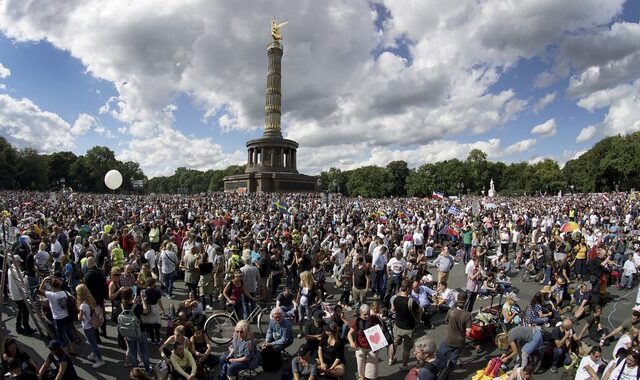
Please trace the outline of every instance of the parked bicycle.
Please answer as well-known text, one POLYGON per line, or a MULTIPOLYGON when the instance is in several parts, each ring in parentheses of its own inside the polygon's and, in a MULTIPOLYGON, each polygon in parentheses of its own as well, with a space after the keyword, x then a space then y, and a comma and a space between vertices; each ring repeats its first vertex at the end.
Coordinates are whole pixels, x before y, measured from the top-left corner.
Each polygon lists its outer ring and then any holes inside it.
MULTIPOLYGON (((226 304, 226 311, 221 311, 213 313, 205 322, 204 329, 210 340, 219 345, 227 344, 231 342, 236 324, 243 318, 239 317, 231 304, 226 304)), ((268 328, 270 317, 270 309, 266 308, 258 303, 255 308, 246 319, 251 322, 255 321, 257 327, 261 334, 265 335, 268 328)))

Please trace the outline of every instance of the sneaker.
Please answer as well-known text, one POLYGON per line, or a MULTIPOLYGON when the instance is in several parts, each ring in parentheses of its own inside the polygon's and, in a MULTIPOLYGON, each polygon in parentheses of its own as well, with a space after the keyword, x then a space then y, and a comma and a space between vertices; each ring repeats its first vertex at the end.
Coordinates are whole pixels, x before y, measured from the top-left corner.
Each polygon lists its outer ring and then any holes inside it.
POLYGON ((297 337, 299 339, 301 339, 303 337, 302 334, 298 334, 297 337))
POLYGON ((166 298, 170 300, 172 299, 172 296, 171 295, 167 295, 166 298))
POLYGON ((389 358, 388 361, 388 365, 390 366, 395 364, 396 362, 395 358, 389 358))
POLYGON ((550 370, 552 373, 557 373, 558 371, 557 367, 556 366, 552 366, 550 370))
POLYGON ((104 360, 99 360, 92 364, 93 369, 94 368, 99 368, 103 366, 104 364, 105 366, 105 364, 104 360))
POLYGON ((94 353, 90 353, 87 357, 87 359, 91 361, 95 361, 96 357, 94 353))
POLYGON ((208 310, 212 310, 213 309, 211 305, 207 305, 206 309, 208 310))

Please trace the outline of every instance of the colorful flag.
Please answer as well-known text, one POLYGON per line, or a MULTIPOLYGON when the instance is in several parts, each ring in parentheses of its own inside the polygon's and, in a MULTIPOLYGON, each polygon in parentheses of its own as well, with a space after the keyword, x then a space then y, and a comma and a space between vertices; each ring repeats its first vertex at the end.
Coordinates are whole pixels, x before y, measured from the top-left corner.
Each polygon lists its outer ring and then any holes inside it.
POLYGON ((437 192, 433 191, 432 196, 432 198, 440 199, 444 199, 444 194, 440 192, 437 192))
POLYGON ((286 212, 288 209, 288 205, 283 201, 276 200, 273 204, 278 211, 282 212, 286 212))
POLYGON ((459 214, 459 210, 455 205, 451 205, 449 209, 448 208, 448 213, 457 216, 459 214))

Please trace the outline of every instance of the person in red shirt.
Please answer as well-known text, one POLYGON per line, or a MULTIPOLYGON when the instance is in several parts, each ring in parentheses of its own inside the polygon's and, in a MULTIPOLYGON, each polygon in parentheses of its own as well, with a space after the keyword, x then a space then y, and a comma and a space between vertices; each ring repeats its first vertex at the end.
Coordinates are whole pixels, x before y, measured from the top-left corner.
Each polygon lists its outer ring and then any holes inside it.
POLYGON ((360 314, 352 323, 350 330, 347 336, 351 347, 356 350, 356 357, 359 380, 372 379, 377 378, 378 368, 378 352, 372 352, 368 341, 365 335, 364 331, 369 328, 375 325, 383 325, 377 316, 371 314, 369 305, 364 304, 360 306, 360 314))

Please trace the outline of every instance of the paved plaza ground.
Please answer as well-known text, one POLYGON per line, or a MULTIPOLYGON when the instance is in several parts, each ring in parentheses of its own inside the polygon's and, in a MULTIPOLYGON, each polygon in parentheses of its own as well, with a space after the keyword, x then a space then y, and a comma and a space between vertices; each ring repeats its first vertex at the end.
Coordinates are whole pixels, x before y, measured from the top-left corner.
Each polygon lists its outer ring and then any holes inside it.
MULTIPOLYGON (((103 339, 102 350, 106 365, 96 370, 91 367, 91 363, 85 358, 90 352, 90 347, 85 343, 78 349, 82 356, 74 359, 80 377, 84 379, 127 379, 128 370, 124 365, 124 352, 117 346, 115 326, 109 322, 108 331, 109 339, 103 339)), ((636 287, 631 291, 620 291, 614 288, 610 288, 612 300, 604 307, 605 327, 613 329, 631 315, 631 310, 635 303, 636 287)), ((501 354, 492 343, 488 342, 477 351, 468 349, 463 350, 460 362, 453 376, 454 379, 470 379, 475 371, 484 367, 490 358, 501 354)), ((46 344, 37 334, 32 337, 27 337, 15 334, 15 308, 10 300, 4 307, 5 312, 2 316, 6 323, 6 333, 17 338, 21 345, 34 359, 38 365, 42 363, 48 352, 46 344)), ((531 280, 523 283, 520 276, 515 276, 512 280, 514 286, 518 289, 521 307, 525 308, 536 291, 540 289, 539 285, 531 280)), ((405 374, 400 371, 400 364, 388 366, 386 349, 380 356, 379 379, 403 379, 405 374)), ((464 266, 456 263, 449 278, 450 287, 461 288, 465 285, 464 266)), ((438 344, 444 337, 446 329, 443 323, 444 315, 439 313, 433 320, 437 327, 427 332, 438 344)), ((348 346, 345 355, 347 359, 345 379, 356 379, 356 373, 354 352, 348 346)), ((541 375, 536 375, 535 378, 556 379, 573 379, 574 375, 561 368, 556 375, 548 371, 541 375)), ((171 302, 175 304, 186 297, 184 284, 178 281, 176 296, 171 302)), ((160 357, 158 346, 149 345, 152 363, 156 363, 160 357)), ((280 373, 258 374, 257 379, 280 379, 280 373)), ((612 357, 613 344, 604 348, 604 358, 608 360, 612 357)), ((288 351, 293 354, 303 341, 297 338, 288 351)), ((487 306, 490 300, 477 300, 476 308, 487 306)), ((219 354, 228 348, 225 346, 217 346, 215 352, 219 354)), ((421 328, 416 331, 416 337, 424 335, 425 331, 421 328)), ((333 286, 329 284, 326 290, 333 292, 333 286)), ((410 363, 416 363, 412 353, 410 363)), ((583 326, 578 322, 577 330, 583 326)), ((401 354, 395 354, 399 360, 401 354)), ((591 345, 595 342, 586 341, 591 345)), ((163 299, 166 305, 167 300, 163 299)))

